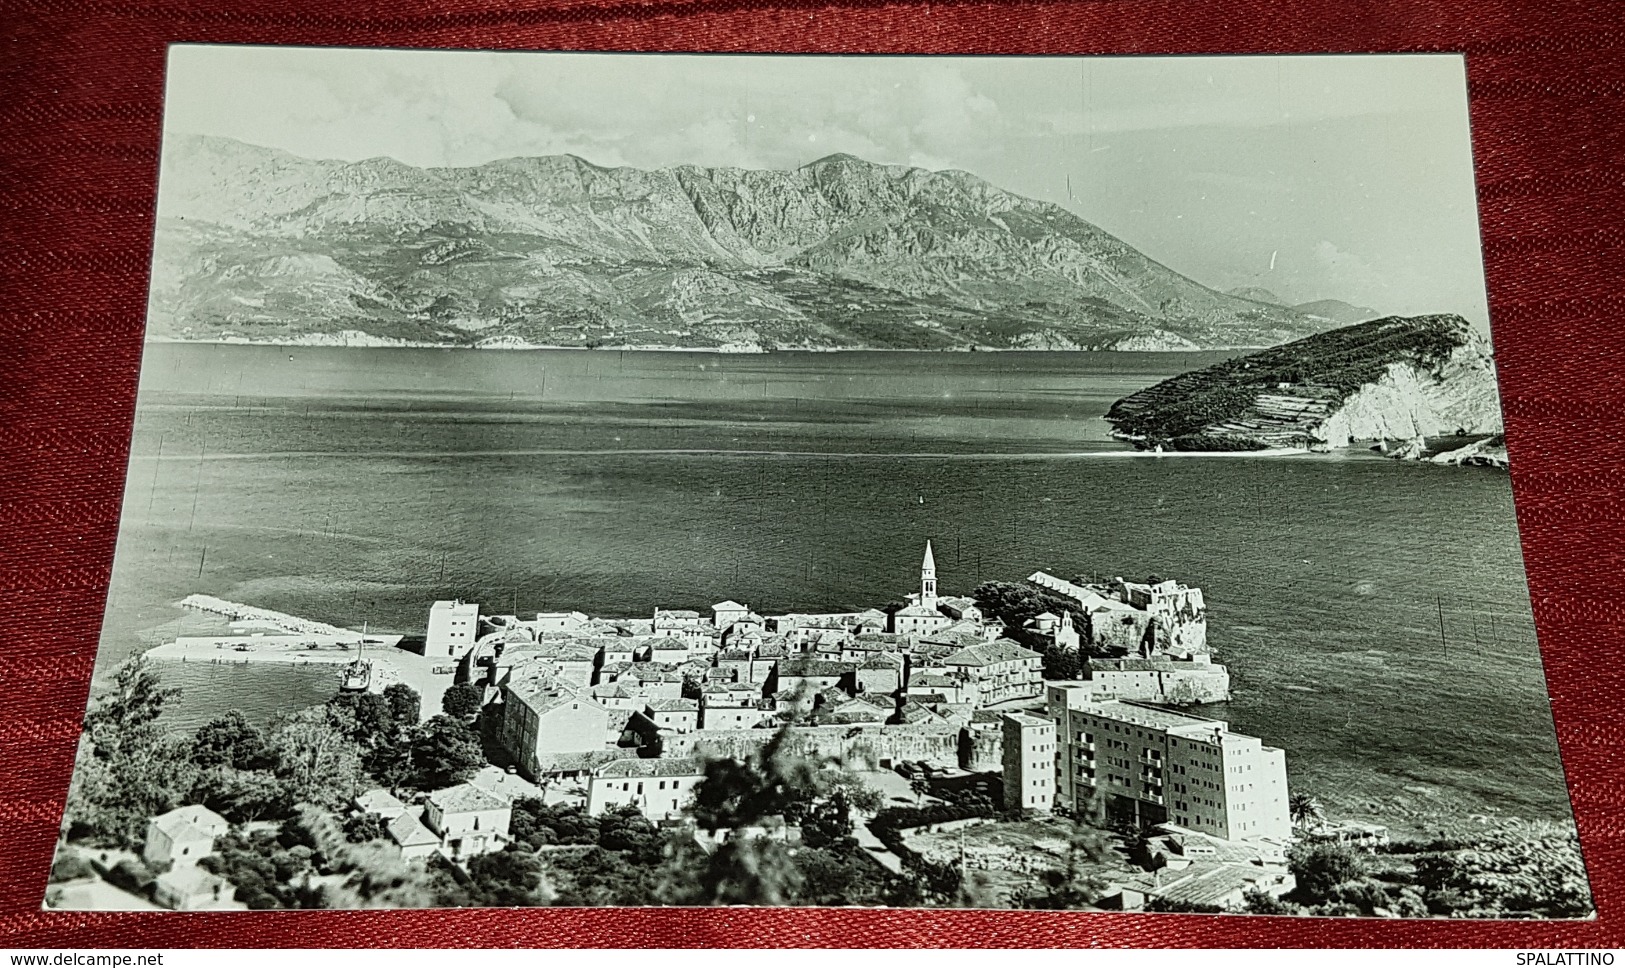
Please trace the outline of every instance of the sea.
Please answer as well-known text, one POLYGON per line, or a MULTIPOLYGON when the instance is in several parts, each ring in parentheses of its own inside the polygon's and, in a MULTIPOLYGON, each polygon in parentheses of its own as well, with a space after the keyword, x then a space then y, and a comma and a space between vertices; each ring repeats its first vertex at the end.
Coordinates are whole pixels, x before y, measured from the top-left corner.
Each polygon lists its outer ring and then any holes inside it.
MULTIPOLYGON (((357 628, 421 635, 432 600, 462 597, 496 613, 568 610, 615 617, 736 599, 761 612, 851 610, 895 601, 916 587, 923 544, 930 538, 945 594, 1032 574, 1174 578, 1204 588, 1214 657, 1231 668, 1234 699, 1204 710, 1287 751, 1290 781, 1342 816, 1372 818, 1409 830, 1476 817, 1569 820, 1570 813, 1523 571, 1509 479, 1504 471, 1396 462, 1362 450, 1295 456, 1141 454, 1111 439, 1103 416, 1113 400, 1172 375, 1224 359, 1225 353, 767 353, 547 351, 151 344, 146 351, 119 542, 98 660, 98 686, 118 662, 171 636, 188 621, 173 603, 195 591, 357 628)), ((333 670, 164 663, 165 678, 183 691, 166 715, 178 730, 236 708, 258 721, 329 698, 337 685, 333 670)))

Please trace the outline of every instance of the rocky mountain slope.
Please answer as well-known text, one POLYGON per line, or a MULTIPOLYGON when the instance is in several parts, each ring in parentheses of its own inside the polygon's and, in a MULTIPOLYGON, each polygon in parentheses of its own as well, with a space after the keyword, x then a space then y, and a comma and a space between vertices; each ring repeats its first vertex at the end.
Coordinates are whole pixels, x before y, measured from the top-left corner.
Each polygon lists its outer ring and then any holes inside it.
POLYGON ((1019 197, 963 172, 876 165, 838 154, 790 172, 683 167, 653 170, 599 168, 572 156, 509 159, 469 168, 420 169, 383 158, 354 163, 311 160, 226 139, 180 136, 166 141, 148 337, 355 344, 400 341, 440 345, 612 345, 732 348, 1182 348, 1271 345, 1326 328, 1320 318, 1215 292, 1169 269, 1059 206, 1019 197))
POLYGON ((1381 315, 1377 310, 1358 306, 1336 299, 1324 299, 1296 305, 1291 307, 1294 312, 1322 320, 1337 326, 1345 326, 1373 319, 1381 315))
POLYGON ((1340 447, 1359 440, 1408 440, 1445 435, 1498 434, 1502 429, 1494 364, 1488 340, 1458 315, 1390 317, 1327 332, 1178 376, 1117 401, 1106 415, 1116 435, 1146 448, 1158 446, 1179 450, 1245 450, 1284 447, 1340 447))

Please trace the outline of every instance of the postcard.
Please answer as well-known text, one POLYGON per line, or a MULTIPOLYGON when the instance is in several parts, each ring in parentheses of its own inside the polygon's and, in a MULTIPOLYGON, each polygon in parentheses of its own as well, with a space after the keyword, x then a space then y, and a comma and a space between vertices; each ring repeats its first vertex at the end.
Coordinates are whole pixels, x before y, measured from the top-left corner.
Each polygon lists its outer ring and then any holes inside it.
POLYGON ((1549 706, 1517 533, 1482 270, 1463 59, 1444 55, 1162 58, 749 56, 331 49, 181 45, 170 50, 145 351, 118 545, 82 741, 45 906, 72 910, 757 904, 1024 908, 1372 917, 1587 918, 1593 913, 1549 706))

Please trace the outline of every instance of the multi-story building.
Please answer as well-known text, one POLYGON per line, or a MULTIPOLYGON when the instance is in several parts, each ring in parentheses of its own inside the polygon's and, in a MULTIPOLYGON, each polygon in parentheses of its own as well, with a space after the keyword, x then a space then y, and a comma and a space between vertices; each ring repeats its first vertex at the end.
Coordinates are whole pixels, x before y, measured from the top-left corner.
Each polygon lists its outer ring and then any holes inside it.
POLYGON ((1056 723, 1027 713, 1009 713, 1002 716, 1002 748, 1004 803, 1006 810, 1027 810, 1051 812, 1055 805, 1055 766, 1057 759, 1056 723))
POLYGON ((510 679, 501 686, 503 711, 499 735, 502 744, 529 776, 536 776, 543 772, 543 762, 557 754, 599 751, 609 747, 610 710, 578 689, 542 676, 528 679, 510 679))
POLYGON ((1190 830, 1229 840, 1265 839, 1283 841, 1292 837, 1284 752, 1254 737, 1231 732, 1226 722, 1122 700, 1096 700, 1088 683, 1050 683, 1047 695, 1047 713, 1057 727, 1058 755, 1055 764, 1058 802, 1075 811, 1085 811, 1097 797, 1109 815, 1146 826, 1170 822, 1190 830))
POLYGON ((1042 695, 1042 656, 1008 639, 999 639, 959 650, 941 659, 938 664, 976 686, 979 704, 989 706, 1017 699, 1031 699, 1042 695))
POLYGON ((476 642, 479 617, 479 604, 444 600, 432 604, 425 636, 425 656, 450 656, 460 659, 470 651, 476 642))

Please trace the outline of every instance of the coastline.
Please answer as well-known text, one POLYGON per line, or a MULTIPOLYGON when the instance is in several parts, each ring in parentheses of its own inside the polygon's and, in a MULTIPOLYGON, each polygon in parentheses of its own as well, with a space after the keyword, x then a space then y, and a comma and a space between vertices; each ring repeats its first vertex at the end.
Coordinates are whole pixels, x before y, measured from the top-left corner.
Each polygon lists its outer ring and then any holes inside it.
POLYGON ((150 344, 268 346, 331 349, 427 349, 495 351, 662 352, 749 356, 798 353, 819 354, 864 353, 930 354, 1117 353, 1129 354, 1148 353, 1164 354, 1246 352, 1269 348, 1255 345, 1215 346, 1146 347, 1131 349, 1096 349, 1076 347, 995 347, 981 345, 926 349, 851 346, 835 347, 765 347, 758 345, 688 346, 657 344, 607 344, 595 346, 529 343, 525 341, 481 343, 443 343, 370 337, 356 341, 303 337, 280 339, 259 339, 237 338, 192 339, 163 336, 146 336, 143 341, 150 344))
MULTIPOLYGON (((347 646, 317 649, 269 646, 251 647, 244 650, 202 642, 170 641, 142 653, 146 658, 162 662, 203 664, 229 666, 280 665, 293 667, 326 666, 337 672, 358 658, 358 651, 347 646)), ((406 684, 419 694, 424 719, 440 710, 442 696, 454 679, 453 675, 435 672, 436 665, 433 659, 398 647, 403 635, 379 635, 368 639, 367 648, 359 651, 359 657, 372 664, 372 673, 367 692, 378 693, 394 683, 406 684)))

